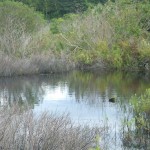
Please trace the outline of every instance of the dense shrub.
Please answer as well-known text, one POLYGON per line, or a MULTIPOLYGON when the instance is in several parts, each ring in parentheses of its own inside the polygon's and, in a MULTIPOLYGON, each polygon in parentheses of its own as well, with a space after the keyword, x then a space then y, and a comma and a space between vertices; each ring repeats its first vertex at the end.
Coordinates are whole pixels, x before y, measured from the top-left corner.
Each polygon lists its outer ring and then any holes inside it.
MULTIPOLYGON (((98 3, 105 3, 107 0, 76 0, 45 0, 46 1, 40 0, 14 0, 16 1, 20 1, 30 6, 35 7, 35 9, 42 12, 48 20, 49 19, 63 16, 64 14, 71 13, 77 13, 85 11, 88 7, 94 5, 98 3)), ((0 1, 4 1, 5 0, 0 0, 0 1)))
POLYGON ((150 4, 146 1, 137 1, 127 0, 129 1, 121 0, 114 1, 116 2, 109 1, 103 5, 99 4, 93 8, 91 6, 87 11, 82 14, 68 14, 61 18, 55 18, 50 21, 50 25, 46 24, 41 15, 25 5, 21 3, 8 1, 0 2, 0 19, 2 20, 0 23, 0 49, 2 54, 8 55, 12 58, 28 58, 34 55, 41 55, 44 59, 43 55, 52 54, 52 56, 56 55, 56 57, 61 59, 61 56, 67 55, 67 61, 72 62, 72 66, 81 68, 92 67, 109 68, 123 70, 139 70, 141 71, 150 70, 150 39, 149 24, 150 4), (50 26, 51 32, 49 29, 50 26))
POLYGON ((150 63, 149 60, 150 56, 149 52, 150 48, 150 44, 149 41, 150 37, 149 28, 150 4, 146 1, 141 2, 129 0, 127 1, 122 0, 114 2, 109 1, 104 5, 100 5, 100 4, 93 8, 88 10, 84 14, 78 15, 73 15, 71 14, 66 17, 61 18, 53 20, 51 28, 52 32, 59 35, 65 43, 67 43, 69 50, 73 51, 74 57, 77 62, 87 65, 91 65, 99 60, 104 60, 107 64, 113 68, 122 69, 141 70, 145 70, 145 63, 148 63, 148 67, 150 63))
POLYGON ((45 22, 43 18, 42 14, 41 14, 37 12, 33 10, 35 9, 30 8, 22 3, 18 2, 4 1, 5 2, 0 2, 0 33, 2 34, 7 30, 11 31, 15 29, 16 29, 16 32, 19 33, 23 32, 26 33, 31 33, 35 31, 37 31, 42 27, 44 22, 45 22))
POLYGON ((23 4, 18 2, 14 2, 7 1, 3 2, 0 2, 0 21, 0 49, 1 53, 6 53, 4 54, 22 57, 22 55, 26 53, 25 51, 28 51, 27 48, 28 43, 33 39, 33 35, 41 30, 44 26, 45 22, 41 14, 38 13, 34 11, 34 10, 23 4))

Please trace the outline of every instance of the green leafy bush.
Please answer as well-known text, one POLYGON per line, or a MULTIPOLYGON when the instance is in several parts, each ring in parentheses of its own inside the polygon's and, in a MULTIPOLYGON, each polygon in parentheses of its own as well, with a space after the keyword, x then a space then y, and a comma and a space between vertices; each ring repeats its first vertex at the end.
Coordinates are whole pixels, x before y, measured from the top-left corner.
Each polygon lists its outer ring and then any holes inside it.
POLYGON ((149 118, 150 112, 150 89, 147 89, 143 94, 139 95, 135 95, 130 98, 130 101, 131 107, 133 111, 129 111, 132 112, 132 115, 129 115, 126 119, 126 120, 123 125, 124 126, 123 133, 123 141, 124 145, 131 148, 131 147, 138 148, 149 149, 149 145, 150 127, 150 116, 149 118), (125 128, 126 126, 126 130, 125 128), (146 143, 148 144, 145 144, 146 143))
POLYGON ((113 68, 124 70, 122 69, 135 69, 139 70, 139 64, 144 64, 145 60, 149 59, 150 55, 149 54, 149 43, 150 35, 147 30, 148 30, 149 21, 148 17, 150 5, 146 2, 137 2, 130 0, 127 1, 123 0, 118 0, 114 2, 109 1, 104 5, 99 4, 93 8, 88 10, 84 13, 80 15, 75 15, 71 14, 67 15, 62 18, 56 19, 53 22, 52 20, 51 31, 56 34, 60 34, 63 37, 64 43, 67 42, 68 48, 71 52, 75 49, 76 60, 78 60, 84 64, 88 64, 88 65, 92 64, 98 59, 102 59, 113 68))
POLYGON ((149 113, 150 113, 150 89, 147 89, 144 94, 140 95, 142 96, 138 96, 136 95, 131 97, 131 101, 130 99, 132 105, 133 105, 134 110, 138 113, 144 113, 142 112, 149 113))
POLYGON ((133 108, 134 115, 133 117, 134 121, 135 133, 134 137, 136 140, 134 141, 138 142, 135 144, 142 144, 142 141, 145 141, 150 140, 148 138, 150 134, 150 116, 149 118, 150 112, 150 89, 147 89, 144 94, 140 95, 142 96, 138 96, 136 95, 131 97, 130 101, 133 108), (137 140, 140 139, 140 142, 137 140))
POLYGON ((22 3, 18 2, 6 1, 2 2, 0 2, 0 32, 2 35, 5 31, 6 30, 10 30, 15 29, 19 32, 31 33, 35 31, 37 31, 42 27, 44 22, 45 22, 42 15, 34 10, 35 9, 30 8, 22 3))

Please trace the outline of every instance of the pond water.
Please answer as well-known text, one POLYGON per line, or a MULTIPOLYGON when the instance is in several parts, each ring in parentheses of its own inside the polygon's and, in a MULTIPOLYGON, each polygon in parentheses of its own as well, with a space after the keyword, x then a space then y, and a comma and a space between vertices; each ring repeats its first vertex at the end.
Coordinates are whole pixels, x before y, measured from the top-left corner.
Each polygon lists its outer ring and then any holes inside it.
POLYGON ((55 74, 47 75, 15 77, 7 78, 0 78, 0 105, 3 106, 5 105, 10 106, 17 100, 21 106, 28 103, 36 114, 39 114, 44 111, 53 112, 58 114, 65 113, 69 113, 72 120, 75 124, 80 124, 85 125, 85 124, 102 126, 106 126, 108 125, 111 131, 111 139, 112 147, 106 148, 107 149, 121 149, 122 142, 118 138, 120 130, 122 123, 126 118, 130 119, 132 116, 132 109, 129 102, 131 95, 143 93, 147 88, 150 88, 150 79, 148 75, 141 73, 131 73, 113 72, 109 73, 93 72, 87 72, 73 71, 75 72, 60 74, 55 74), (108 100, 113 97, 115 97, 115 102, 113 103, 108 100), (117 142, 112 142, 112 140, 116 140, 117 138, 117 142))

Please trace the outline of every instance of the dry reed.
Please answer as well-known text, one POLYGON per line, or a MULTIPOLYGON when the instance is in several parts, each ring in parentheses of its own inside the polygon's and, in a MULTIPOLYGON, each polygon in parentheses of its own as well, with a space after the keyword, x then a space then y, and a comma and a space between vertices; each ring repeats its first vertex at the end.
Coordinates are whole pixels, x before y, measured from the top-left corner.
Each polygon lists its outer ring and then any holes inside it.
POLYGON ((55 114, 42 113, 40 116, 35 116, 35 114, 30 110, 25 112, 21 111, 20 110, 19 108, 15 106, 16 107, 2 109, 0 113, 0 149, 9 150, 15 149, 16 150, 31 150, 35 149, 44 150, 86 150, 94 146, 97 142, 95 138, 98 134, 103 133, 102 129, 86 126, 82 126, 78 125, 78 126, 73 125, 67 114, 63 114, 59 116, 55 114))

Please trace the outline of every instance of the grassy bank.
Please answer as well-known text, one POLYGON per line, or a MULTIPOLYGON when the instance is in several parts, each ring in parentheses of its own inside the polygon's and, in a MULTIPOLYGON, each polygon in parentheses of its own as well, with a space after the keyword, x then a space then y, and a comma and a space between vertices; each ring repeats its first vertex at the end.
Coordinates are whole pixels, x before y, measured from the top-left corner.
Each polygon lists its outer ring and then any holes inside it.
POLYGON ((50 25, 45 21, 43 15, 31 8, 30 8, 23 4, 18 2, 9 2, 11 1, 0 2, 0 59, 2 63, 0 65, 0 75, 6 76, 28 74, 57 72, 68 71, 77 68, 81 69, 92 68, 108 69, 145 71, 146 70, 150 70, 150 25, 149 21, 150 11, 150 5, 148 1, 140 2, 134 2, 130 0, 126 1, 122 0, 120 1, 112 2, 108 2, 104 5, 98 5, 92 9, 90 8, 82 14, 70 14, 66 15, 62 18, 53 19, 50 21, 50 25))

